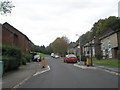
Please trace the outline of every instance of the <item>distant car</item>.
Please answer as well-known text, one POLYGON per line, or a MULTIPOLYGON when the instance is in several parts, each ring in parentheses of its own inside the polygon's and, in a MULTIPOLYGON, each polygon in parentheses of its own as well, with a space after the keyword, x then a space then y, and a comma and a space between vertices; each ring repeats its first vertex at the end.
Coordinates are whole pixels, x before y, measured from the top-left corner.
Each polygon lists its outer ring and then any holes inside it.
POLYGON ((41 61, 40 55, 35 55, 33 61, 37 62, 41 61))
POLYGON ((77 57, 73 54, 69 54, 65 56, 64 61, 65 62, 72 62, 77 63, 77 57))
POLYGON ((56 59, 60 57, 58 55, 54 55, 54 59, 55 57, 56 59))
POLYGON ((54 53, 51 53, 51 57, 54 57, 54 53))

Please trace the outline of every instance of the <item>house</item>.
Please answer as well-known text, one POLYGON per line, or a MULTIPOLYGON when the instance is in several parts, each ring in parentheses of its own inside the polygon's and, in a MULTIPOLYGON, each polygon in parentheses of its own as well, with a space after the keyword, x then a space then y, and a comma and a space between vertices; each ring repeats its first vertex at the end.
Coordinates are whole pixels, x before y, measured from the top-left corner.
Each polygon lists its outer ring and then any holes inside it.
POLYGON ((94 36, 92 39, 85 43, 86 42, 81 43, 80 48, 81 49, 77 48, 77 44, 75 48, 77 49, 76 50, 76 52, 75 50, 77 57, 78 55, 83 56, 90 56, 88 57, 92 58, 90 57, 99 59, 104 58, 102 59, 109 58, 117 58, 117 53, 119 49, 120 51, 120 30, 114 30, 110 29, 108 30, 102 34, 98 35, 99 36, 94 36))
POLYGON ((2 31, 2 37, 0 39, 2 39, 2 45, 9 45, 16 46, 20 48, 21 48, 24 53, 29 53, 30 52, 30 48, 33 43, 32 43, 30 39, 29 41, 29 38, 24 34, 15 28, 11 25, 9 23, 5 22, 5 23, 1 25, 2 27, 0 30, 1 33, 2 31))
POLYGON ((117 58, 117 51, 120 50, 120 30, 114 30, 116 31, 112 31, 106 34, 99 38, 99 39, 101 43, 101 48, 103 59, 108 58, 117 58))
POLYGON ((74 48, 76 44, 77 43, 71 42, 68 47, 67 54, 75 54, 75 48, 74 48))

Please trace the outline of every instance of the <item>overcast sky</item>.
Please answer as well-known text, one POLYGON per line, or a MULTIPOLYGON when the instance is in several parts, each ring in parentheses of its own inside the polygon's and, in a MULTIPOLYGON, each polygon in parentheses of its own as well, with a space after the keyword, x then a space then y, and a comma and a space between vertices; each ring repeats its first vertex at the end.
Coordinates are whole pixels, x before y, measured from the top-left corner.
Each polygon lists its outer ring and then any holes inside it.
POLYGON ((79 37, 75 35, 77 34, 81 35, 90 30, 95 22, 96 22, 100 19, 108 18, 110 16, 118 16, 118 1, 120 0, 10 0, 15 6, 15 8, 13 8, 12 14, 11 14, 7 16, 1 16, 0 14, 0 23, 8 22, 10 24, 26 35, 28 36, 28 37, 34 44, 39 45, 43 45, 47 46, 52 42, 58 37, 66 36, 71 41, 76 41, 78 38, 79 37))

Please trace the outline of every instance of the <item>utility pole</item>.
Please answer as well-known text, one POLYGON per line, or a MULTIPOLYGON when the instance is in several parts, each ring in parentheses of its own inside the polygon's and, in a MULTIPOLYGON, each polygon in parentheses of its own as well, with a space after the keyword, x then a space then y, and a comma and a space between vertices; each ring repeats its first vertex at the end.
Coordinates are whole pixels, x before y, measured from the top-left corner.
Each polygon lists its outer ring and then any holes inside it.
POLYGON ((76 34, 76 36, 79 36, 78 40, 78 44, 79 52, 78 51, 79 55, 79 60, 78 64, 80 64, 81 59, 80 48, 80 35, 76 34))

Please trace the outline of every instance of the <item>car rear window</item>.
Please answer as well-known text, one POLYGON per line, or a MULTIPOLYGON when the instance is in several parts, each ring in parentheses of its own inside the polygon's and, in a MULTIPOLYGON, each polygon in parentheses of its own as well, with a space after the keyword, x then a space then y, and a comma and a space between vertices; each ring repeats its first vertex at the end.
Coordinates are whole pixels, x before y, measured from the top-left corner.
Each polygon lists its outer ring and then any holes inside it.
POLYGON ((74 55, 67 55, 67 57, 77 57, 74 55))

